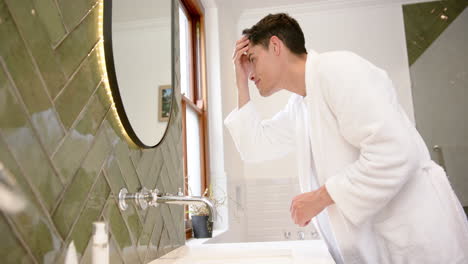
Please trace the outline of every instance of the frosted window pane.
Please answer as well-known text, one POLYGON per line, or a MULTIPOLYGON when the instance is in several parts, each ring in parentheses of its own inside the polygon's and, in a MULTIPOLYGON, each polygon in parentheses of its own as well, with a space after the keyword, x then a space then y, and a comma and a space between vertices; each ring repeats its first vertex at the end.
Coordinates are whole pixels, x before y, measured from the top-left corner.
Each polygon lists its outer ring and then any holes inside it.
POLYGON ((190 55, 189 32, 189 24, 188 19, 185 13, 182 8, 179 8, 179 24, 180 46, 180 54, 181 84, 181 93, 186 95, 186 97, 191 98, 190 89, 190 66, 189 59, 190 55))
POLYGON ((200 134, 199 117, 197 113, 193 110, 187 106, 186 113, 186 124, 187 150, 187 163, 189 190, 191 193, 191 195, 199 196, 202 194, 201 185, 200 150, 200 134))

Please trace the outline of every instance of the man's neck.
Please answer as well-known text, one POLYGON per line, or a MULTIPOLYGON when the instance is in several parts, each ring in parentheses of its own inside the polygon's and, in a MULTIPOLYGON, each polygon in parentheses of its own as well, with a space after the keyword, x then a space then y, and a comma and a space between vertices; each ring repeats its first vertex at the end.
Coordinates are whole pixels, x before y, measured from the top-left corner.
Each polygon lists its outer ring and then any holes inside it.
POLYGON ((305 55, 300 57, 296 56, 291 56, 290 60, 288 63, 287 72, 285 75, 286 76, 284 88, 287 90, 302 96, 306 96, 306 88, 305 75, 306 67, 307 55, 305 55))

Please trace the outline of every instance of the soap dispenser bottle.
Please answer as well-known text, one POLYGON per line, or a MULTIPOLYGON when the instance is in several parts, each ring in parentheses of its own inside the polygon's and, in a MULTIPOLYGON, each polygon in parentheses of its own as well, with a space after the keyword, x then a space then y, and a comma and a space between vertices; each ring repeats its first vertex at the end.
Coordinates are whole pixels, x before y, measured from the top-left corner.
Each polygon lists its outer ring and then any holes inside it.
POLYGON ((92 264, 109 264, 109 249, 108 236, 106 226, 107 225, 103 222, 96 222, 92 225, 94 226, 94 231, 92 249, 92 264))

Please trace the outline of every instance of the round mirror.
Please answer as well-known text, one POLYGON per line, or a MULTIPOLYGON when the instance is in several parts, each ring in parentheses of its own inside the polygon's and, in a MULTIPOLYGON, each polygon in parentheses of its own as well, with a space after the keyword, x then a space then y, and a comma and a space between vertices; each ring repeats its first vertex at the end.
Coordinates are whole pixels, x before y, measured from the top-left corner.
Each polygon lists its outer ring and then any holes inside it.
POLYGON ((112 95, 120 120, 131 139, 139 146, 146 148, 155 147, 163 139, 170 119, 173 99, 172 72, 172 0, 139 0, 135 1, 121 0, 105 0, 104 5, 104 44, 107 72, 112 95))

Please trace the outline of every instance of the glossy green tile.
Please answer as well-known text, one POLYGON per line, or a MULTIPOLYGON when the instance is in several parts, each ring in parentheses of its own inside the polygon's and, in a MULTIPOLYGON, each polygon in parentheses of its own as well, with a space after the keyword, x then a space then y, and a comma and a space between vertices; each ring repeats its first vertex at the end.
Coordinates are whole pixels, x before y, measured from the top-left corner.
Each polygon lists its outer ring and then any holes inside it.
MULTIPOLYGON (((158 247, 158 257, 160 257, 168 253, 172 250, 170 237, 166 228, 165 228, 161 230, 161 235, 158 247)), ((165 225, 164 227, 166 227, 165 225)))
POLYGON ((38 16, 46 30, 48 34, 49 40, 50 38, 52 44, 56 43, 64 37, 67 32, 61 18, 58 7, 56 4, 55 0, 34 0, 33 3, 36 8, 38 16))
POLYGON ((57 0, 63 15, 64 22, 69 29, 74 28, 92 8, 97 2, 97 0, 85 0, 81 1, 71 0, 57 0))
MULTIPOLYGON (((160 205, 161 214, 164 220, 165 226, 171 241, 175 244, 178 240, 178 235, 179 231, 176 226, 176 224, 172 215, 169 209, 169 205, 160 205)), ((183 221, 183 218, 181 218, 180 221, 183 221)))
POLYGON ((127 223, 127 225, 129 228, 132 239, 134 242, 135 247, 142 231, 143 227, 140 221, 139 215, 137 213, 137 207, 133 206, 129 206, 127 210, 125 212, 121 212, 124 219, 127 223))
MULTIPOLYGON (((99 8, 95 7, 86 15, 80 24, 75 28, 71 32, 63 42, 56 48, 56 53, 65 73, 65 76, 69 77, 76 69, 81 62, 85 59, 97 42, 100 37, 98 28, 99 8)), ((83 1, 70 1, 71 4, 79 4, 83 1)), ((95 68, 96 73, 99 73, 99 68, 95 68)), ((68 17, 65 13, 63 17, 68 17)))
POLYGON ((0 43, 0 55, 3 59, 15 83, 27 106, 30 113, 40 112, 49 109, 51 105, 49 99, 32 63, 31 58, 27 52, 26 48, 10 15, 3 0, 0 4, 0 16, 4 22, 0 26, 0 39, 3 39, 0 43))
MULTIPOLYGON (((180 242, 180 235, 185 233, 185 228, 183 227, 184 211, 183 206, 177 205, 168 205, 164 204, 159 206, 159 208, 163 217, 165 225, 165 229, 167 229, 170 235, 171 241, 175 244, 184 244, 180 242)), ((156 185, 159 190, 163 190, 165 192, 169 192, 167 185, 168 178, 166 173, 162 173, 156 185)), ((162 171, 166 171, 166 169, 163 165, 162 171)))
POLYGON ((135 250, 132 243, 129 232, 126 226, 118 207, 115 201, 110 199, 107 204, 105 208, 104 214, 104 219, 109 223, 111 232, 114 237, 121 252, 125 250, 131 251, 135 250))
POLYGON ((113 147, 118 144, 122 141, 118 135, 117 134, 114 126, 112 123, 116 121, 113 121, 113 115, 112 111, 111 111, 106 118, 103 125, 107 136, 109 141, 113 147))
MULTIPOLYGON (((153 208, 147 212, 142 231, 140 235, 140 237, 137 244, 138 244, 138 248, 148 248, 154 228, 155 225, 162 225, 162 221, 158 223, 157 220, 160 219, 160 212, 159 208, 153 208)), ((143 261, 145 259, 146 253, 142 251, 139 251, 140 257, 143 261)))
POLYGON ((132 241, 130 233, 124 221, 121 213, 117 206, 117 203, 113 200, 109 200, 104 212, 104 217, 109 224, 111 228, 111 232, 115 239, 119 248, 125 263, 134 263, 136 264, 141 263, 140 257, 139 257, 136 249, 136 245, 132 241))
POLYGON ((468 5, 468 1, 464 0, 445 0, 443 1, 430 1, 419 3, 403 5, 402 9, 403 13, 409 65, 412 65, 424 52, 444 31, 468 5))
POLYGON ((167 141, 165 141, 161 149, 163 153, 162 159, 158 162, 165 163, 166 167, 170 169, 170 171, 175 171, 177 170, 176 165, 174 159, 176 156, 175 152, 172 148, 172 145, 175 145, 175 143, 172 137, 172 136, 169 135, 165 137, 167 141))
MULTIPOLYGON (((135 192, 140 190, 143 186, 140 182, 132 161, 129 155, 129 151, 127 143, 124 141, 119 141, 114 148, 114 156, 117 160, 118 167, 120 168, 120 173, 125 183, 127 189, 131 192, 135 192)), ((142 221, 146 211, 141 210, 137 210, 137 213, 140 218, 140 222, 142 221)), ((147 188, 152 188, 148 186, 145 186, 147 188)))
POLYGON ((110 111, 112 112, 107 116, 105 124, 106 128, 106 132, 108 136, 109 140, 114 147, 116 145, 120 142, 125 142, 131 149, 135 148, 135 147, 132 142, 127 141, 127 138, 125 138, 123 129, 121 131, 120 125, 115 117, 114 111, 110 111))
POLYGON ((58 230, 63 238, 67 237, 70 228, 75 221, 83 207, 91 187, 96 180, 101 170, 102 165, 110 151, 111 150, 102 130, 97 136, 92 147, 80 168, 65 192, 62 200, 54 213, 53 218, 58 230))
POLYGON ((40 137, 41 140, 49 153, 54 149, 64 134, 57 116, 53 110, 52 105, 43 85, 39 78, 24 44, 8 11, 3 0, 0 4, 0 17, 3 21, 0 26, 0 54, 5 67, 7 67, 8 75, 4 68, 2 79, 6 79, 6 76, 10 76, 12 81, 9 85, 16 87, 27 109, 27 111, 31 116, 31 120, 40 137))
MULTIPOLYGON (((86 135, 87 134, 93 134, 101 124, 104 119, 109 108, 103 105, 97 94, 94 94, 91 99, 91 103, 87 106, 85 115, 80 121, 75 128, 78 133, 86 135)), ((105 90, 104 86, 105 85, 101 83, 98 88, 97 92, 105 90)))
POLYGON ((97 51, 95 49, 81 66, 77 73, 67 85, 61 94, 56 99, 55 103, 57 111, 64 125, 67 129, 71 127, 73 123, 87 103, 92 94, 98 86, 101 80, 100 72, 99 74, 97 51))
POLYGON ((157 257, 157 247, 155 247, 151 245, 149 245, 147 249, 147 251, 145 255, 145 259, 143 263, 150 263, 156 259, 157 257))
POLYGON ((177 187, 173 185, 169 178, 174 175, 170 175, 168 170, 164 163, 163 165, 160 174, 159 178, 158 176, 158 181, 162 181, 163 186, 164 186, 162 190, 164 190, 164 191, 172 194, 176 194, 178 191, 177 187))
MULTIPOLYGON (((101 124, 108 110, 103 107, 97 95, 93 95, 87 107, 79 118, 76 126, 72 128, 63 143, 52 158, 53 162, 58 169, 67 184, 70 181, 92 144, 97 130, 101 124)), ((105 89, 102 84, 98 89, 105 89)))
POLYGON ((18 102, 11 92, 11 90, 5 78, 4 72, 0 69, 0 93, 3 101, 0 113, 0 131, 4 140, 8 146, 16 160, 21 166, 25 175, 35 187, 41 196, 48 209, 51 209, 57 197, 63 188, 60 180, 52 168, 47 156, 43 151, 37 138, 34 132, 18 102))
POLYGON ((137 190, 129 190, 123 178, 114 153, 112 153, 108 158, 104 167, 105 172, 105 176, 106 176, 110 185, 111 190, 114 196, 114 197, 118 197, 118 192, 119 194, 120 189, 125 187, 130 192, 134 192, 137 190))
POLYGON ((2 263, 7 264, 28 263, 34 263, 33 261, 16 237, 12 231, 2 213, 0 216, 0 232, 2 235, 2 243, 0 247, 0 256, 2 256, 2 263))
POLYGON ((2 68, 0 68, 0 92, 2 100, 0 115, 1 115, 0 123, 2 128, 6 129, 11 128, 16 128, 28 126, 27 117, 23 111, 17 98, 13 93, 13 89, 2 68), (13 113, 11 115, 9 111, 13 113))
POLYGON ((168 206, 171 217, 172 215, 172 220, 174 224, 174 228, 173 232, 174 232, 173 240, 176 245, 183 245, 185 242, 185 233, 184 210, 185 210, 184 206, 176 205, 170 205, 168 206))
POLYGON ((110 192, 110 189, 103 175, 101 174, 98 179, 93 188, 86 201, 86 205, 77 222, 74 226, 70 237, 67 241, 74 241, 78 254, 84 255, 84 251, 92 235, 93 229, 93 224, 99 217, 105 205, 110 192))
MULTIPOLYGON (((103 206, 102 198, 109 192, 115 194, 123 185, 134 191, 142 186, 154 188, 158 180, 164 191, 177 191, 176 187, 183 181, 181 170, 181 124, 179 114, 171 121, 166 142, 160 148, 145 150, 137 149, 127 143, 120 133, 120 128, 106 111, 111 105, 103 88, 96 90, 101 79, 99 63, 94 49, 99 38, 97 23, 98 15, 97 8, 92 8, 97 0, 0 0, 0 128, 0 159, 14 175, 29 204, 27 211, 8 218, 14 226, 18 236, 30 250, 33 263, 63 263, 66 247, 63 238, 76 241, 79 252, 83 253, 81 264, 90 263, 90 223, 101 218, 99 209, 103 206), (169 175, 181 175, 170 179, 169 175), (163 181, 158 177, 166 177, 163 181)), ((166 207, 165 217, 170 224, 164 226, 164 219, 159 209, 139 211, 134 206, 123 214, 117 208, 114 195, 110 195, 102 212, 111 229, 111 263, 139 263, 155 259, 158 255, 158 244, 163 237, 162 247, 164 254, 180 244, 180 226, 178 218, 183 219, 183 215, 177 207, 166 207), (176 238, 171 232, 178 233, 176 238)), ((17 241, 13 250, 22 249, 17 241)), ((178 113, 180 106, 176 105, 173 109, 178 113)))
POLYGON ((30 186, 13 156, 9 150, 5 142, 0 135, 0 160, 5 168, 10 172, 14 179, 21 193, 27 200, 36 202, 37 198, 34 194, 30 186))
POLYGON ((34 203, 30 202, 24 211, 11 217, 20 233, 22 238, 28 246, 36 259, 41 263, 55 263, 55 261, 60 254, 63 243, 53 224, 47 216, 42 212, 40 208, 35 207, 34 203))
POLYGON ((148 188, 155 188, 156 183, 159 179, 163 165, 163 153, 160 151, 156 150, 154 161, 152 162, 152 166, 148 174, 144 175, 140 175, 140 178, 144 179, 146 185, 151 187, 148 188))
POLYGON ((130 155, 135 165, 135 167, 138 167, 138 165, 143 155, 143 151, 140 149, 131 149, 130 151, 130 155))
POLYGON ((87 245, 85 251, 82 256, 79 260, 79 263, 82 264, 93 264, 92 261, 92 255, 93 241, 92 236, 89 240, 87 245))
MULTIPOLYGON (((128 188, 122 177, 121 171, 117 162, 116 157, 112 155, 108 160, 105 168, 107 177, 111 186, 111 189, 114 195, 114 197, 118 197, 118 194, 121 188, 125 187, 128 188)), ((129 207, 126 211, 122 212, 122 216, 125 220, 130 230, 130 233, 135 245, 138 240, 139 236, 141 232, 142 228, 139 217, 135 208, 134 203, 130 203, 129 207)), ((135 192, 138 190, 133 190, 129 189, 129 192, 135 192)))
MULTIPOLYGON (((44 26, 44 22, 53 22, 48 24, 56 29, 60 29, 61 23, 58 16, 57 9, 50 0, 35 1, 38 5, 37 8, 31 0, 24 0, 20 1, 12 0, 6 0, 7 5, 21 34, 33 56, 34 60, 37 64, 52 98, 56 96, 66 81, 65 76, 58 62, 52 49, 52 42, 49 37, 49 33, 44 26)), ((54 41, 56 41, 66 33, 62 25, 58 38, 54 41)))
POLYGON ((150 186, 151 184, 150 174, 152 166, 155 165, 155 158, 159 150, 157 149, 153 151, 143 150, 143 153, 137 165, 137 171, 143 186, 150 186))
POLYGON ((164 224, 163 219, 161 214, 158 214, 156 220, 157 224, 154 225, 153 234, 152 232, 151 238, 149 243, 147 255, 145 261, 147 262, 155 259, 160 256, 158 254, 159 246, 163 231, 166 228, 164 224))
MULTIPOLYGON (((124 178, 129 190, 139 190, 142 186, 136 173, 136 171, 131 160, 130 159, 128 145, 124 142, 120 141, 115 147, 115 154, 118 160, 118 163, 121 170, 124 178)), ((149 185, 147 188, 151 188, 149 185)))
POLYGON ((113 236, 112 235, 109 239, 109 263, 116 264, 124 264, 123 260, 120 253, 113 236))
POLYGON ((39 113, 35 113, 30 116, 32 124, 39 135, 39 137, 45 148, 48 154, 51 155, 59 143, 65 135, 64 133, 57 114, 52 107, 47 110, 39 113))
POLYGON ((60 250, 61 240, 53 224, 42 209, 39 201, 34 194, 13 157, 7 148, 2 138, 0 138, 0 160, 15 178, 16 181, 21 190, 21 193, 27 201, 27 205, 24 210, 16 214, 10 216, 19 232, 22 238, 29 246, 34 255, 38 259, 43 259, 46 254, 50 257, 54 255, 60 250), (41 235, 41 241, 35 238, 41 235))
POLYGON ((99 89, 97 92, 98 97, 101 102, 101 103, 106 109, 110 108, 111 104, 111 99, 110 99, 106 89, 99 89))

